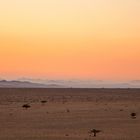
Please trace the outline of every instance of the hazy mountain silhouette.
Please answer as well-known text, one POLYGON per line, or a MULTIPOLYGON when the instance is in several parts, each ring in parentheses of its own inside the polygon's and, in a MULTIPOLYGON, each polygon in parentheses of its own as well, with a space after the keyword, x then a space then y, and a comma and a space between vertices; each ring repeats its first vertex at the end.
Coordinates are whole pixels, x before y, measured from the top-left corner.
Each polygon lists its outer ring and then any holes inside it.
POLYGON ((71 88, 69 87, 76 88, 140 88, 140 80, 128 81, 123 82, 119 81, 115 81, 99 80, 78 80, 74 79, 70 80, 64 80, 60 79, 58 80, 42 79, 22 78, 17 80, 21 81, 25 81, 37 83, 41 84, 50 85, 62 85, 62 87, 67 87, 71 88))
POLYGON ((1 80, 0 83, 0 88, 61 88, 62 86, 56 84, 52 84, 46 85, 48 84, 43 84, 35 83, 27 81, 13 81, 1 80))
POLYGON ((0 80, 0 88, 140 88, 140 84, 139 80, 132 81, 128 82, 115 82, 111 81, 93 80, 50 80, 32 79, 19 79, 17 80, 12 81, 4 80, 0 80))

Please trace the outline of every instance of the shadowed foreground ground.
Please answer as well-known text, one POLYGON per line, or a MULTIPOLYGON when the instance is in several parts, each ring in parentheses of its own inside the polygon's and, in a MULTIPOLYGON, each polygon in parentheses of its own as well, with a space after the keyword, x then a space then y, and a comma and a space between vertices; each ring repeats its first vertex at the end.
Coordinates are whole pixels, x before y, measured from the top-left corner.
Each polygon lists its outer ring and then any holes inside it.
POLYGON ((0 140, 95 140, 140 140, 140 89, 80 89, 0 89, 0 140), (102 131, 96 135, 98 137, 90 137, 88 132, 92 129, 98 129, 102 131), (22 108, 22 106, 27 103, 30 104, 32 108, 26 109, 22 108), (132 119, 130 115, 133 112, 137 113, 136 119, 132 119), (45 100, 48 103, 40 103, 45 100))

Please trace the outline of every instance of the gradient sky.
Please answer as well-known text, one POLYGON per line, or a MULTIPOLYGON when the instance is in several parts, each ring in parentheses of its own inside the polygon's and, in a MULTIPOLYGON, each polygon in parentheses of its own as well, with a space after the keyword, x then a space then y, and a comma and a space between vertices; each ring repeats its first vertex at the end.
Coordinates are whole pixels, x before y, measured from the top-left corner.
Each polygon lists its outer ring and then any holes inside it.
POLYGON ((90 79, 113 80, 134 80, 140 78, 140 0, 0 0, 0 76, 8 78, 27 77, 42 78, 81 79, 90 79))

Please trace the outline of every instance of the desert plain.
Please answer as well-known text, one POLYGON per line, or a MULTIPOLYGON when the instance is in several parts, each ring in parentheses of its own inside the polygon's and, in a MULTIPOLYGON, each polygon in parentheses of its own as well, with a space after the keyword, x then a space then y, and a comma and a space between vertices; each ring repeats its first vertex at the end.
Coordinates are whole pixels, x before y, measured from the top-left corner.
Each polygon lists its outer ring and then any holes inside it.
POLYGON ((0 140, 140 140, 140 89, 75 89, 71 88, 67 89, 43 89, 33 88, 35 89, 27 88, 1 88, 0 91, 0 140), (89 132, 93 129, 99 130, 102 132, 97 133, 96 138, 89 132), (135 113, 136 116, 133 118, 130 113, 135 113), (27 105, 25 104, 29 105, 29 108, 24 108, 23 105, 27 105))

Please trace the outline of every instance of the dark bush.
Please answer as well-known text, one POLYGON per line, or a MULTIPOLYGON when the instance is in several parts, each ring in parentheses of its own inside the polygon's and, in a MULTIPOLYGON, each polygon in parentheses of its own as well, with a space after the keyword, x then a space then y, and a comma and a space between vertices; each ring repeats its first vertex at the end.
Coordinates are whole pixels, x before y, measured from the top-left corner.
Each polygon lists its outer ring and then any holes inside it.
POLYGON ((31 106, 28 104, 24 104, 22 107, 26 109, 30 108, 31 106))
POLYGON ((46 100, 42 100, 42 101, 40 102, 44 104, 48 102, 46 100))
POLYGON ((136 117, 136 113, 132 112, 134 113, 131 113, 131 116, 134 120, 136 117))
POLYGON ((101 130, 91 129, 93 130, 89 130, 91 131, 88 133, 93 134, 94 137, 96 137, 96 134, 101 132, 101 130))

